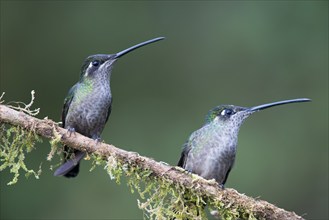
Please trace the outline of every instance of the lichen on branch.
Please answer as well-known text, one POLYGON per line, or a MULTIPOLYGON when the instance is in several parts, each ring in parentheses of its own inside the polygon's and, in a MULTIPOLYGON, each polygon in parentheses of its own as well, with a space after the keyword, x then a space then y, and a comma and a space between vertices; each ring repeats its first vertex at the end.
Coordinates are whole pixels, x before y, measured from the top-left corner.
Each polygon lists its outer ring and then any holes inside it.
MULTIPOLYGON (((16 184, 21 171, 25 172, 25 176, 27 177, 31 175, 38 179, 41 172, 41 164, 37 172, 28 168, 24 161, 25 159, 25 154, 31 152, 34 148, 35 142, 41 142, 41 137, 40 139, 33 130, 26 130, 19 126, 10 126, 0 122, 0 172, 6 169, 9 169, 9 172, 13 174, 13 177, 11 181, 6 184, 11 185, 16 184)), ((29 104, 25 104, 21 102, 11 102, 10 108, 19 110, 34 116, 39 113, 39 109, 30 110, 31 105, 32 106, 34 99, 34 91, 31 91, 31 100, 29 104)), ((3 98, 5 93, 3 92, 0 98, 0 103, 4 102, 3 98)))
POLYGON ((25 154, 31 152, 34 148, 35 142, 40 142, 41 140, 35 133, 31 131, 27 131, 18 126, 13 126, 9 127, 1 123, 0 128, 0 172, 8 168, 13 175, 14 175, 12 180, 6 184, 11 185, 17 183, 19 175, 20 175, 20 171, 24 171, 26 177, 33 175, 38 180, 41 173, 41 165, 38 171, 34 171, 33 169, 28 169, 24 161, 25 159, 25 154))

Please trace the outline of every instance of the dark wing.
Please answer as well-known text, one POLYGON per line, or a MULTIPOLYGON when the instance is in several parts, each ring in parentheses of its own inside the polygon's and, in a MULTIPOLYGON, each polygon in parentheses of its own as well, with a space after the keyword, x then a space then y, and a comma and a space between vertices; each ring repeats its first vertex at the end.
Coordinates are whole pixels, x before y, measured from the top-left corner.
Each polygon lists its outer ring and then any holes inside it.
POLYGON ((111 113, 112 103, 112 97, 111 99, 110 106, 109 106, 107 114, 105 124, 107 122, 111 113))
POLYGON ((62 111, 62 127, 65 128, 65 121, 69 108, 74 96, 76 90, 78 86, 78 84, 75 84, 69 91, 67 96, 64 101, 64 105, 62 111))
POLYGON ((188 143, 188 141, 184 144, 183 148, 183 152, 182 150, 181 156, 177 165, 178 166, 184 168, 185 168, 185 165, 187 157, 191 149, 191 147, 188 143))
POLYGON ((222 183, 223 187, 226 182, 229 174, 232 168, 232 166, 230 166, 229 169, 228 169, 224 179, 222 183))
MULTIPOLYGON (((84 157, 85 153, 86 152, 81 152, 77 150, 74 150, 65 146, 64 147, 64 164, 63 164, 55 171, 54 175, 57 176, 74 177, 78 175, 79 169, 79 161, 84 157), (70 159, 69 160, 70 156, 73 152, 75 154, 75 158, 74 160, 70 159)), ((79 82, 73 86, 69 91, 64 101, 64 105, 62 111, 62 127, 65 128, 65 123, 68 112, 69 109, 77 89, 79 85, 79 82)))

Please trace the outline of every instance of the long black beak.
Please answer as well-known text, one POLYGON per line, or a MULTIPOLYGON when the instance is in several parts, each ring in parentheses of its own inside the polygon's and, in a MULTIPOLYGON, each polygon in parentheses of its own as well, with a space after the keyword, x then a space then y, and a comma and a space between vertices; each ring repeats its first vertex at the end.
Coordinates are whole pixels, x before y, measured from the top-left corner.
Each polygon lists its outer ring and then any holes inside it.
POLYGON ((124 50, 120 52, 116 53, 114 59, 116 59, 134 50, 138 48, 154 42, 156 42, 164 39, 164 37, 157 37, 159 38, 155 38, 138 44, 124 50))
POLYGON ((253 112, 261 110, 275 106, 280 105, 288 104, 290 103, 303 102, 307 102, 311 101, 311 99, 305 98, 299 98, 297 99, 287 100, 275 102, 261 105, 252 107, 248 109, 247 110, 247 111, 251 111, 253 112))

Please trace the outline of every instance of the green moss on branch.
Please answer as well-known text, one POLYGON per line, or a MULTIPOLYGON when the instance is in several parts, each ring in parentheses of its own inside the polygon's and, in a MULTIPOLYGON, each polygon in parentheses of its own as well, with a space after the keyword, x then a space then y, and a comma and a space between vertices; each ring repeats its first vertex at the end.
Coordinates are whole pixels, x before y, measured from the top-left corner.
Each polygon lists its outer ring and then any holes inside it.
POLYGON ((41 172, 41 167, 40 165, 38 172, 28 168, 24 161, 25 159, 25 154, 31 152, 34 148, 35 142, 41 142, 41 139, 32 131, 27 131, 18 126, 13 126, 9 127, 4 124, 0 124, 0 159, 1 163, 0 167, 0 171, 7 169, 13 174, 13 179, 6 184, 11 185, 17 183, 20 172, 21 171, 25 172, 25 176, 27 177, 31 175, 38 179, 41 172))

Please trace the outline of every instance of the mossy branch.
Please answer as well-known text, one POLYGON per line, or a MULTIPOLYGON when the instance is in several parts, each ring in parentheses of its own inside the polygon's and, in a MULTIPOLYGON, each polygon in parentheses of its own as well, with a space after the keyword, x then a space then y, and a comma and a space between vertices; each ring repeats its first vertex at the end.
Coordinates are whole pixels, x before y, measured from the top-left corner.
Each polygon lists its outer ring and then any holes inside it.
POLYGON ((213 209, 215 209, 222 218, 227 219, 304 219, 293 212, 287 211, 265 201, 252 198, 239 193, 233 189, 229 189, 221 190, 215 182, 206 180, 187 173, 176 167, 173 167, 146 157, 141 156, 134 152, 129 152, 108 144, 100 143, 96 146, 95 141, 79 134, 67 136, 67 130, 60 127, 54 122, 48 119, 40 120, 21 111, 17 111, 4 105, 0 104, 0 124, 8 124, 11 126, 19 127, 27 131, 49 139, 55 144, 59 141, 64 144, 78 150, 87 152, 96 158, 95 163, 103 165, 112 178, 116 178, 117 182, 121 181, 119 177, 124 173, 127 177, 128 183, 132 191, 136 190, 140 195, 142 199, 147 199, 144 203, 138 201, 140 208, 144 210, 145 216, 152 218, 163 219, 174 216, 179 219, 186 218, 203 219, 204 214, 200 213, 200 208, 195 213, 193 208, 189 209, 193 203, 198 208, 205 207, 205 203, 213 209), (137 181, 144 181, 142 187, 137 181), (149 198, 145 198, 148 194, 149 198))

